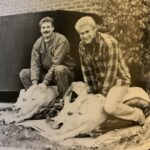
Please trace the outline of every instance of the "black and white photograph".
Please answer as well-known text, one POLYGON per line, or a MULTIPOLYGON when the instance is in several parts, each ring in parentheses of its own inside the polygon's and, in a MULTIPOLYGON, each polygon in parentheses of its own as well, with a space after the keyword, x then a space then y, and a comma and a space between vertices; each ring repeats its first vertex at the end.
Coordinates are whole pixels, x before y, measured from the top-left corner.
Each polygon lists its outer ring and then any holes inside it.
POLYGON ((150 150, 150 0, 47 0, 0 0, 0 150, 101 150, 150 150))

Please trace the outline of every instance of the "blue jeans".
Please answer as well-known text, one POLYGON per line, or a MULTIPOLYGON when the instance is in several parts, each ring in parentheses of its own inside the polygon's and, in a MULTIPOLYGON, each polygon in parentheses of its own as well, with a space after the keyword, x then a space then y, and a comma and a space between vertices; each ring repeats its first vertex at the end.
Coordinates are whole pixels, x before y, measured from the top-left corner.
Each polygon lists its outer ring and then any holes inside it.
MULTIPOLYGON (((62 65, 59 65, 55 67, 54 71, 54 75, 53 80, 48 84, 51 85, 57 85, 58 87, 59 96, 62 97, 63 97, 64 93, 65 93, 69 86, 72 82, 74 78, 74 74, 72 70, 71 72, 66 66, 62 65)), ((22 69, 20 72, 19 77, 20 75, 20 79, 25 89, 27 89, 32 85, 31 76, 31 70, 29 69, 22 69)), ((44 71, 43 73, 42 71, 40 77, 40 81, 41 83, 44 78, 45 74, 44 71)))

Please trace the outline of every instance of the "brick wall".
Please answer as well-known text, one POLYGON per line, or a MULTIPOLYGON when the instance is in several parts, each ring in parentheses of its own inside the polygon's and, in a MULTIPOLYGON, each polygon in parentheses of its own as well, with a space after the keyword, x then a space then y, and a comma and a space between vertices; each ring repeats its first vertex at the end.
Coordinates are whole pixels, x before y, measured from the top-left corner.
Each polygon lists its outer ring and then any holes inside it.
POLYGON ((93 0, 0 0, 0 16, 10 15, 17 14, 32 12, 48 11, 53 10, 67 10, 76 11, 85 12, 96 13, 96 6, 93 6, 93 0))

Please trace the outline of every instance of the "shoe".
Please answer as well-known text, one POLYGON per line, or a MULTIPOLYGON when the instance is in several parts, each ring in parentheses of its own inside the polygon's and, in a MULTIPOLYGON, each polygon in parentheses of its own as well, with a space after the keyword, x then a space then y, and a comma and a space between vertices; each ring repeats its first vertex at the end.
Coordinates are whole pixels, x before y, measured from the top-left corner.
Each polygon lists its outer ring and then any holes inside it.
POLYGON ((145 109, 144 107, 143 112, 145 116, 146 117, 150 116, 150 104, 149 102, 147 106, 145 106, 145 109))
POLYGON ((143 126, 145 123, 145 116, 142 110, 138 109, 137 108, 137 112, 139 116, 139 117, 137 121, 140 126, 143 126))

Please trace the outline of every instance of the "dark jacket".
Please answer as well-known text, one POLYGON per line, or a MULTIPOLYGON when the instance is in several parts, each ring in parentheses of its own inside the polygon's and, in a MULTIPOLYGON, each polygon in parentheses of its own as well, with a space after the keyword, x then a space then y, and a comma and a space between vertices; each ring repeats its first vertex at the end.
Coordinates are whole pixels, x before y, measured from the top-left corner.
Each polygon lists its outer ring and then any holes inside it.
POLYGON ((39 81, 40 77, 40 74, 41 70, 45 71, 46 73, 45 77, 44 75, 44 80, 43 82, 48 84, 51 80, 53 76, 53 73, 55 66, 60 65, 65 65, 69 70, 73 70, 73 69, 75 65, 70 55, 70 46, 68 41, 64 35, 54 32, 49 42, 48 43, 48 47, 46 48, 44 40, 42 36, 38 39, 37 40, 34 45, 32 50, 31 61, 31 81, 35 80, 39 81))

